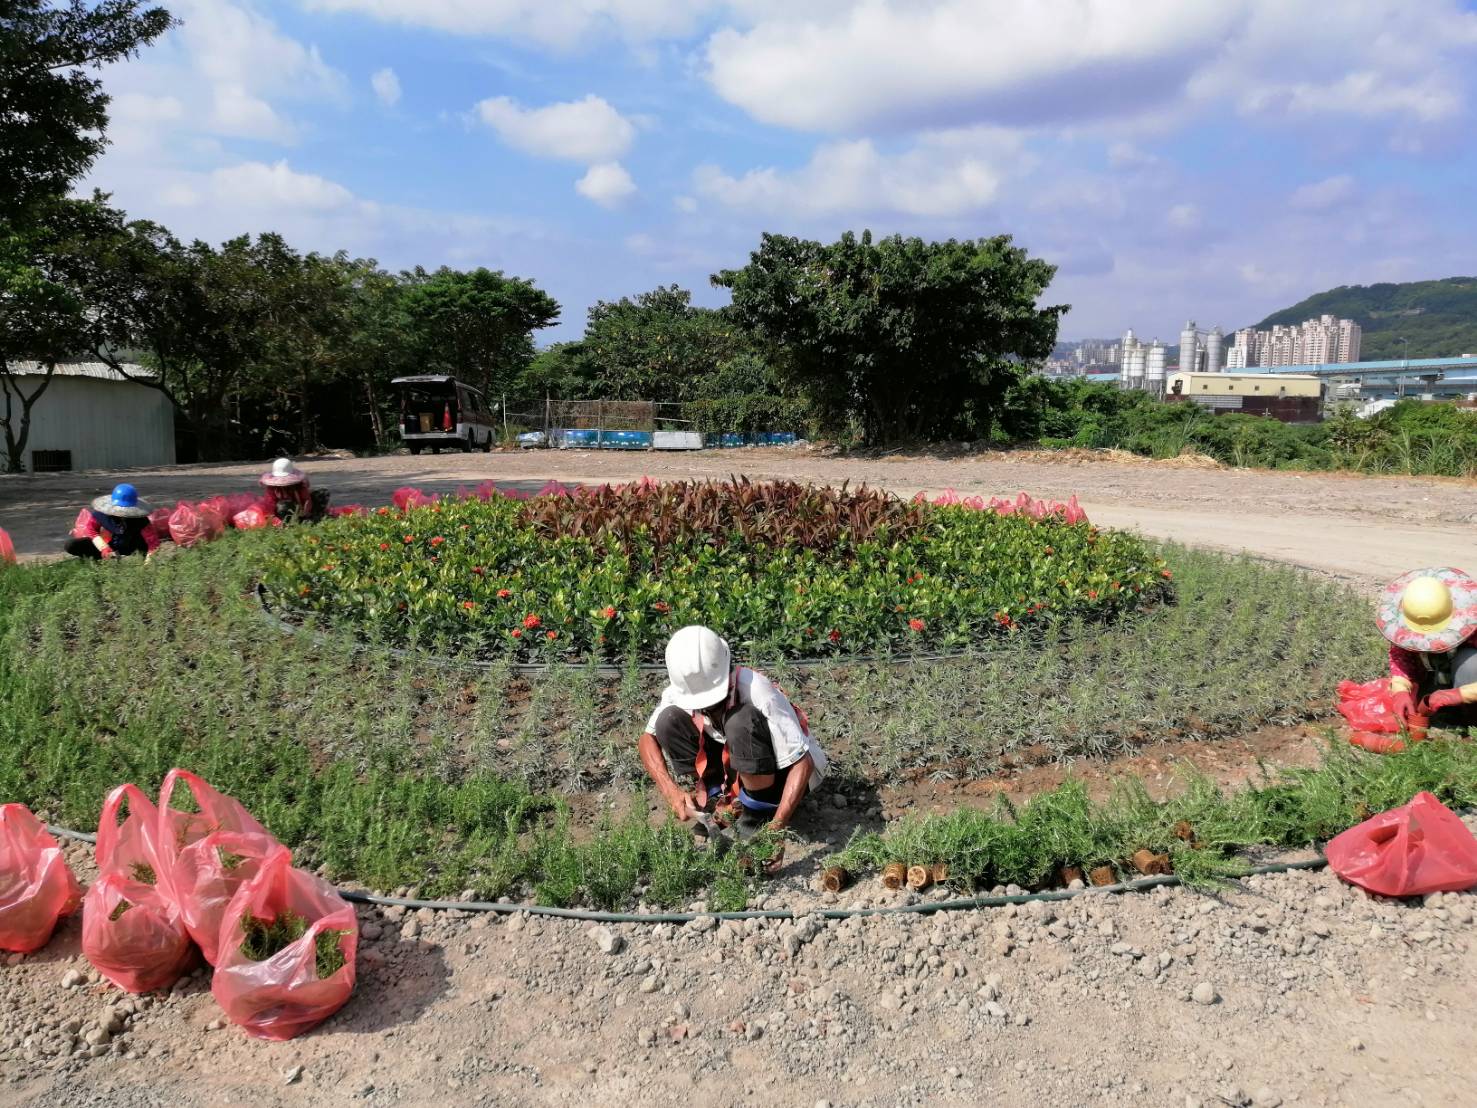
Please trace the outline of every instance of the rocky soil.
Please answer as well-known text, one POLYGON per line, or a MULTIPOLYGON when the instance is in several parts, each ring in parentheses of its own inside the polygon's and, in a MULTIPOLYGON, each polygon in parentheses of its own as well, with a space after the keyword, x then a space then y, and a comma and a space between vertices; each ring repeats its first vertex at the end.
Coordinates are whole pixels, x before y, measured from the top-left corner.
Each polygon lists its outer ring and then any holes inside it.
MULTIPOLYGON (((798 920, 602 926, 529 917, 363 908, 358 990, 348 1006, 318 1030, 285 1044, 258 1042, 222 1022, 203 969, 162 995, 129 997, 99 979, 79 953, 80 921, 69 920, 43 952, 9 959, 0 978, 0 1105, 412 1104, 567 1105, 596 1103, 880 1106, 937 1104, 1330 1105, 1468 1105, 1477 1097, 1476 894, 1439 894, 1400 903, 1370 896, 1322 870, 1251 878, 1210 894, 1175 888, 988 910, 824 921, 812 913, 798 920)), ((870 880, 839 896, 844 905, 903 902, 870 880)), ((821 906, 828 896, 781 881, 772 899, 821 906)), ((74 850, 75 867, 87 879, 86 852, 74 850)))

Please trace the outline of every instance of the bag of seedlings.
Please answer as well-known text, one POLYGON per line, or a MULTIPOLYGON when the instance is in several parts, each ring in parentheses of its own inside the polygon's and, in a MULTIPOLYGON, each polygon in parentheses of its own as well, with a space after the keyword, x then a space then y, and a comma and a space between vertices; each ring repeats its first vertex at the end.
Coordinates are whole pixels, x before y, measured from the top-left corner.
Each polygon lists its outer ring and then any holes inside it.
POLYGON ((183 895, 175 880, 176 863, 182 851, 191 844, 213 833, 222 831, 253 834, 275 841, 261 824, 235 799, 219 792, 197 774, 175 767, 167 773, 161 786, 156 816, 157 824, 154 839, 159 865, 160 889, 167 896, 182 902, 183 895), (180 811, 172 805, 176 786, 183 781, 193 799, 194 812, 180 811))
POLYGON ((224 520, 218 511, 204 504, 194 505, 181 501, 170 516, 168 523, 170 536, 177 545, 186 548, 220 538, 225 528, 224 520))
POLYGON ((146 992, 170 986, 194 961, 194 949, 175 902, 160 885, 162 866, 158 842, 161 826, 170 837, 178 832, 179 821, 160 820, 160 810, 133 784, 124 784, 111 791, 105 802, 97 831, 96 859, 100 876, 83 900, 83 953, 107 979, 129 992, 146 992), (126 801, 127 814, 120 826, 117 815, 126 801))
POLYGON ((82 950, 87 959, 102 975, 127 992, 142 993, 168 988, 194 964, 196 953, 176 906, 165 899, 154 885, 133 879, 128 873, 116 870, 103 874, 88 891, 83 902, 82 950))
POLYGON ((253 1036, 281 1041, 297 1036, 333 1014, 350 998, 355 981, 358 928, 355 911, 332 887, 312 874, 293 868, 284 853, 265 860, 256 876, 242 885, 226 910, 211 993, 229 1018, 253 1036))
POLYGON ((10 536, 4 529, 0 527, 0 567, 9 566, 15 566, 17 562, 14 546, 10 536))
POLYGON ((259 873, 267 862, 279 856, 290 858, 289 850, 269 835, 244 832, 218 831, 192 843, 180 851, 172 867, 171 883, 184 924, 208 963, 213 966, 218 962, 218 946, 227 908, 241 887, 259 873))
POLYGON ((37 950, 47 943, 59 919, 76 911, 82 900, 81 890, 57 843, 44 826, 24 805, 14 803, 0 806, 0 950, 27 953, 37 950))

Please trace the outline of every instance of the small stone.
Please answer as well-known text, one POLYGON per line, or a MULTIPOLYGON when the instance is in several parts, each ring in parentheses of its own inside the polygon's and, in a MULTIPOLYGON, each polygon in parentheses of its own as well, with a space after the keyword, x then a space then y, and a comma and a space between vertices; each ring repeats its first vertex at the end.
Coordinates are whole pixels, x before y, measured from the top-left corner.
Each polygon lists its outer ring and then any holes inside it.
POLYGON ((708 914, 697 917, 686 925, 686 929, 697 934, 702 934, 710 932, 716 929, 719 922, 715 916, 708 914))
POLYGON ((1003 957, 1009 954, 1013 948, 1013 944, 1010 938, 1002 935, 996 937, 992 945, 992 950, 998 955, 1003 957))
POLYGON ((608 955, 618 954, 624 948, 624 940, 622 936, 614 932, 608 927, 600 926, 592 929, 591 934, 598 949, 608 955))
POLYGON ((1217 1002, 1219 995, 1216 989, 1211 983, 1203 981, 1195 985, 1191 994, 1194 1002, 1203 1005, 1211 1005, 1217 1002))
POLYGON ((1282 1098, 1276 1094, 1269 1088, 1264 1086, 1258 1089, 1252 1097, 1253 1108, 1280 1108, 1283 1102, 1282 1098))
POLYGON ((403 925, 401 929, 401 934, 402 938, 408 941, 418 938, 421 932, 421 923, 417 920, 412 918, 403 925))
POLYGON ((360 937, 367 942, 372 942, 377 940, 382 936, 383 930, 380 924, 373 921, 369 921, 360 926, 360 937))
POLYGON ((638 1043, 643 1047, 653 1047, 656 1041, 656 1029, 649 1027, 642 1027, 638 1033, 638 1043))
POLYGON ((763 1025, 757 1022, 751 1024, 746 1028, 745 1037, 748 1041, 757 1041, 763 1034, 763 1025))
POLYGON ((639 991, 643 994, 649 994, 655 992, 659 986, 658 978, 653 974, 643 979, 639 987, 639 991))
POLYGON ((585 1073, 592 1075, 598 1071, 599 1063, 597 1059, 593 1057, 586 1057, 582 1063, 582 1067, 585 1073))
POLYGON ((1359 1037, 1351 1037, 1346 1044, 1347 1049, 1352 1052, 1361 1052, 1364 1048, 1364 1043, 1359 1037))
POLYGON ((85 1038, 86 1043, 93 1046, 104 1045, 108 1044, 112 1040, 112 1035, 107 1029, 99 1027, 91 1030, 86 1033, 85 1038))
POLYGON ((222 1018, 218 1017, 205 1024, 205 1030, 210 1031, 217 1031, 222 1030, 226 1025, 226 1021, 222 1018))
POLYGON ((85 981, 85 975, 75 969, 71 969, 64 974, 61 981, 61 986, 68 989, 75 988, 82 985, 85 981))
POLYGON ((1002 1005, 995 1001, 990 1001, 985 1004, 986 1013, 992 1018, 1001 1020, 1005 1020, 1008 1016, 1008 1012, 1002 1005))
POLYGON ((298 1083, 303 1075, 304 1069, 302 1065, 297 1065, 286 1071, 284 1075, 284 1083, 290 1085, 298 1083))
POLYGON ((690 1007, 684 1002, 679 1000, 674 1004, 673 1009, 675 1016, 680 1021, 686 1021, 690 1015, 690 1007))

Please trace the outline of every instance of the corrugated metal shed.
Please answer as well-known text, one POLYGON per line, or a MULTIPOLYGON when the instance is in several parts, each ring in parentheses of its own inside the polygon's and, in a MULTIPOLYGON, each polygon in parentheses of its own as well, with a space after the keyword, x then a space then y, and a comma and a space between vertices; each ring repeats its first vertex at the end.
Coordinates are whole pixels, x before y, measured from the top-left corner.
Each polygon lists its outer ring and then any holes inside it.
MULTIPOLYGON (((28 470, 111 470, 175 464, 174 410, 168 399, 159 390, 122 378, 103 362, 60 363, 52 380, 32 410, 25 463, 28 470)), ((27 391, 46 370, 36 363, 11 363, 10 372, 28 378, 27 391)), ((146 376, 145 368, 129 365, 128 372, 146 376)))

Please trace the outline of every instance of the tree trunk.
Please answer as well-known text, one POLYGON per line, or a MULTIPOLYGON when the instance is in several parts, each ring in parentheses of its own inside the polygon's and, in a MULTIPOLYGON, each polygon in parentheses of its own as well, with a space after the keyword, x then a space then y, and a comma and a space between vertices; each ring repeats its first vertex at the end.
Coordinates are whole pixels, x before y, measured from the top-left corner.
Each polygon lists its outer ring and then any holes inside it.
POLYGON ((374 446, 377 451, 387 446, 381 414, 377 404, 372 376, 366 376, 364 381, 368 403, 374 446))
POLYGON ((41 382, 28 396, 21 387, 18 377, 11 373, 7 363, 0 361, 0 391, 5 395, 4 416, 0 418, 5 434, 6 458, 6 473, 25 473, 24 453, 29 439, 32 409, 53 379, 56 367, 55 362, 46 362, 46 373, 41 382), (17 429, 13 404, 17 398, 20 403, 19 425, 17 429))

